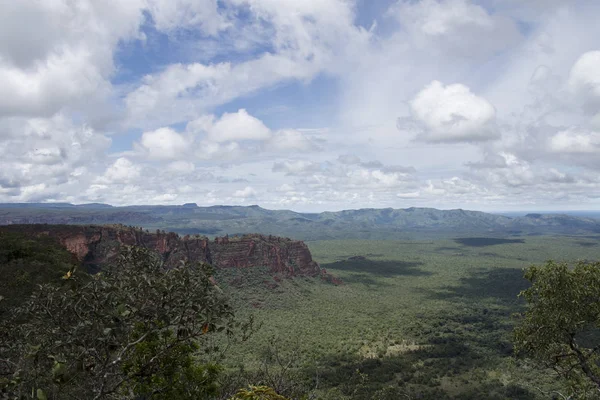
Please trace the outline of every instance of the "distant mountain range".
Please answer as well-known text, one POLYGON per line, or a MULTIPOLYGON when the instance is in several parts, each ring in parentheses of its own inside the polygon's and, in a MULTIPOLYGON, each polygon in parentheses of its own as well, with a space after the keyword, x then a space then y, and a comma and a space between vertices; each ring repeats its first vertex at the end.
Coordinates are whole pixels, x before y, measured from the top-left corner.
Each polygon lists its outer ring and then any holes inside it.
POLYGON ((440 210, 431 208, 383 209, 365 209, 315 213, 301 213, 288 210, 270 210, 255 206, 222 206, 200 207, 193 203, 176 206, 141 205, 118 207, 98 203, 78 205, 63 203, 0 203, 0 225, 41 223, 54 224, 123 224, 143 227, 150 230, 160 229, 185 234, 195 234, 215 236, 255 233, 269 234, 307 240, 354 238, 373 239, 405 239, 419 237, 459 236, 463 235, 516 236, 551 234, 572 235, 600 235, 600 220, 585 217, 562 214, 528 214, 524 216, 509 216, 457 209, 453 210, 440 210))

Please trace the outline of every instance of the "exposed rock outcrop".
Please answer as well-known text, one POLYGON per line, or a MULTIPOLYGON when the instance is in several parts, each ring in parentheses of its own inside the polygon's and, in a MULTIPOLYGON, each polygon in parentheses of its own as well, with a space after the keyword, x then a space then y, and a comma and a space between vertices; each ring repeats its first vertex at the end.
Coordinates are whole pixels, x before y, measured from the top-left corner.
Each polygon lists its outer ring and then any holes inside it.
POLYGON ((303 275, 314 276, 319 275, 321 270, 318 264, 312 260, 311 253, 304 242, 291 240, 286 238, 260 235, 245 235, 238 238, 216 238, 210 245, 213 264, 223 268, 245 268, 258 265, 270 267, 271 272, 292 275, 303 275))
POLYGON ((305 243, 285 238, 260 235, 245 235, 241 237, 225 237, 217 238, 212 241, 205 237, 188 235, 183 238, 176 234, 159 231, 151 233, 140 228, 118 225, 102 226, 54 225, 12 225, 0 227, 1 230, 14 231, 37 236, 45 235, 55 238, 83 263, 92 269, 112 260, 118 254, 122 245, 138 246, 156 251, 162 256, 167 267, 177 265, 183 260, 194 262, 207 262, 218 268, 246 268, 256 266, 267 266, 273 274, 312 276, 320 276, 331 282, 331 277, 323 271, 313 259, 305 243))

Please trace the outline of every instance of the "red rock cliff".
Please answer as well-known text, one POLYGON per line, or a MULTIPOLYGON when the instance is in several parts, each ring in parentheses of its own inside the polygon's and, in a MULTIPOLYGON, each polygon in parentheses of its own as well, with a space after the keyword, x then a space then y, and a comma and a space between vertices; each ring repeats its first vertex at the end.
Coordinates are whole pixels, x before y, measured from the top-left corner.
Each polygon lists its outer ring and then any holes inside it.
POLYGON ((318 276, 321 272, 319 265, 313 260, 307 245, 303 242, 279 237, 259 235, 246 235, 238 238, 216 238, 210 245, 211 254, 214 265, 223 268, 245 268, 253 266, 268 266, 273 273, 281 273, 289 275, 299 275, 318 276))
POLYGON ((233 238, 223 237, 210 242, 207 238, 186 236, 182 238, 176 234, 159 231, 151 233, 138 228, 119 226, 38 225, 37 225, 12 225, 1 227, 0 229, 35 235, 47 235, 55 238, 83 263, 91 267, 99 266, 117 256, 122 245, 130 245, 144 247, 155 251, 162 255, 167 266, 177 265, 181 260, 196 262, 208 262, 219 268, 246 268, 254 266, 265 266, 270 268, 271 272, 278 274, 312 276, 323 275, 318 263, 312 260, 311 254, 305 243, 285 238, 259 235, 248 235, 233 238))

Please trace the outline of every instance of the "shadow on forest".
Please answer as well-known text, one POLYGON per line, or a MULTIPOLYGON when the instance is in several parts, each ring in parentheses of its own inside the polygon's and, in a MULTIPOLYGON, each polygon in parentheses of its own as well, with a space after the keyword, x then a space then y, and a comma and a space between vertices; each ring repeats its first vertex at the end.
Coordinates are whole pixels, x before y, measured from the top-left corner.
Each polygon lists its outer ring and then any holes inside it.
POLYGON ((594 242, 577 241, 576 243, 580 246, 583 247, 593 247, 598 246, 598 243, 594 242))
POLYGON ((435 250, 440 252, 447 251, 454 251, 454 252, 462 250, 458 247, 442 246, 435 249, 435 250))
POLYGON ((348 275, 344 276, 343 280, 344 284, 362 284, 366 286, 371 288, 376 289, 387 286, 390 286, 390 284, 375 278, 371 273, 361 272, 353 272, 348 275))
POLYGON ((439 291, 429 291, 431 298, 448 302, 442 309, 425 309, 413 319, 406 321, 403 330, 406 336, 415 340, 421 347, 410 351, 391 353, 387 349, 393 349, 394 342, 382 347, 374 358, 366 358, 345 353, 332 354, 321 359, 320 381, 323 387, 334 387, 354 399, 373 399, 372 394, 384 387, 397 387, 388 397, 376 397, 393 399, 406 397, 447 399, 458 397, 448 382, 461 386, 460 399, 504 399, 509 398, 534 399, 535 395, 528 389, 512 384, 507 385, 481 371, 492 369, 514 354, 510 336, 513 326, 511 315, 521 309, 521 302, 516 295, 529 285, 520 269, 478 269, 455 286, 448 286, 439 291), (357 384, 357 371, 367 376, 363 383, 357 384))
POLYGON ((504 256, 497 253, 489 252, 482 252, 478 254, 480 257, 495 258, 508 258, 504 256))
POLYGON ((521 300, 518 298, 518 294, 523 290, 529 287, 530 283, 523 277, 523 270, 514 268, 508 268, 486 269, 480 268, 472 272, 469 276, 460 279, 460 284, 456 286, 445 286, 441 290, 431 291, 430 295, 433 299, 466 302, 478 301, 486 299, 494 299, 495 302, 500 302, 505 305, 520 304, 521 300))
MULTIPOLYGON (((395 261, 378 261, 360 257, 361 258, 350 259, 322 265, 326 270, 333 269, 361 273, 364 278, 368 278, 368 274, 381 277, 408 276, 427 276, 433 273, 421 270, 419 266, 423 265, 423 262, 395 261)), ((348 279, 344 278, 345 282, 348 279)))
MULTIPOLYGON (((318 363, 320 367, 319 376, 322 387, 336 388, 353 399, 365 399, 432 398, 443 399, 458 398, 448 381, 462 386, 460 399, 534 399, 535 395, 527 389, 512 384, 506 385, 498 380, 490 379, 484 371, 491 369, 513 354, 513 348, 510 339, 511 323, 505 310, 489 309, 477 304, 471 304, 468 308, 428 311, 417 320, 409 322, 406 331, 422 347, 405 352, 391 353, 383 346, 372 359, 342 352, 322 357, 318 363), (372 397, 373 393, 384 388, 396 387, 396 391, 390 391, 389 397, 372 397)), ((394 348, 393 341, 388 348, 394 348)))
POLYGON ((458 238, 454 239, 455 242, 465 246, 474 247, 482 247, 503 244, 508 244, 525 243, 525 239, 513 239, 491 238, 481 237, 479 238, 458 238))
MULTIPOLYGON (((359 345, 368 347, 370 356, 365 358, 364 353, 342 343, 329 349, 328 353, 316 356, 313 364, 302 371, 303 376, 312 378, 312 385, 331 392, 324 398, 350 398, 354 400, 434 399, 440 400, 461 398, 469 400, 482 399, 500 400, 509 399, 536 399, 535 394, 531 390, 512 383, 507 383, 487 373, 500 367, 514 353, 510 334, 514 325, 511 314, 520 310, 521 305, 516 295, 529 284, 522 276, 522 271, 517 269, 478 269, 455 285, 427 292, 441 307, 425 307, 417 314, 400 322, 399 331, 393 334, 366 334, 359 345), (413 347, 403 347, 403 343, 414 343, 413 347)), ((369 268, 378 269, 380 273, 402 273, 401 263, 385 262, 375 262, 371 260, 347 260, 330 264, 325 267, 353 271, 353 275, 368 277, 369 268)), ((419 273, 417 264, 403 267, 412 273, 419 273)))

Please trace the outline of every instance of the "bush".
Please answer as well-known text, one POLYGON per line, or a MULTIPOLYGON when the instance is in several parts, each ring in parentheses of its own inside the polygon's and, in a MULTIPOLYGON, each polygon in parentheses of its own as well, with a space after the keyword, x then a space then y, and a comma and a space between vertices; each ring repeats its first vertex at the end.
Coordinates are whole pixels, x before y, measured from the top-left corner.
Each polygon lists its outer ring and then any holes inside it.
POLYGON ((138 248, 127 248, 117 264, 94 276, 69 271, 61 284, 43 284, 25 304, 13 310, 9 319, 3 320, 0 329, 0 351, 3 355, 0 365, 5 393, 14 400, 35 392, 40 399, 134 399, 154 398, 198 399, 217 392, 216 379, 221 368, 212 363, 201 361, 200 355, 213 354, 219 349, 209 347, 206 338, 217 332, 232 336, 235 329, 249 326, 235 323, 231 308, 211 278, 211 268, 207 265, 182 265, 177 268, 165 269, 157 256, 138 248))

